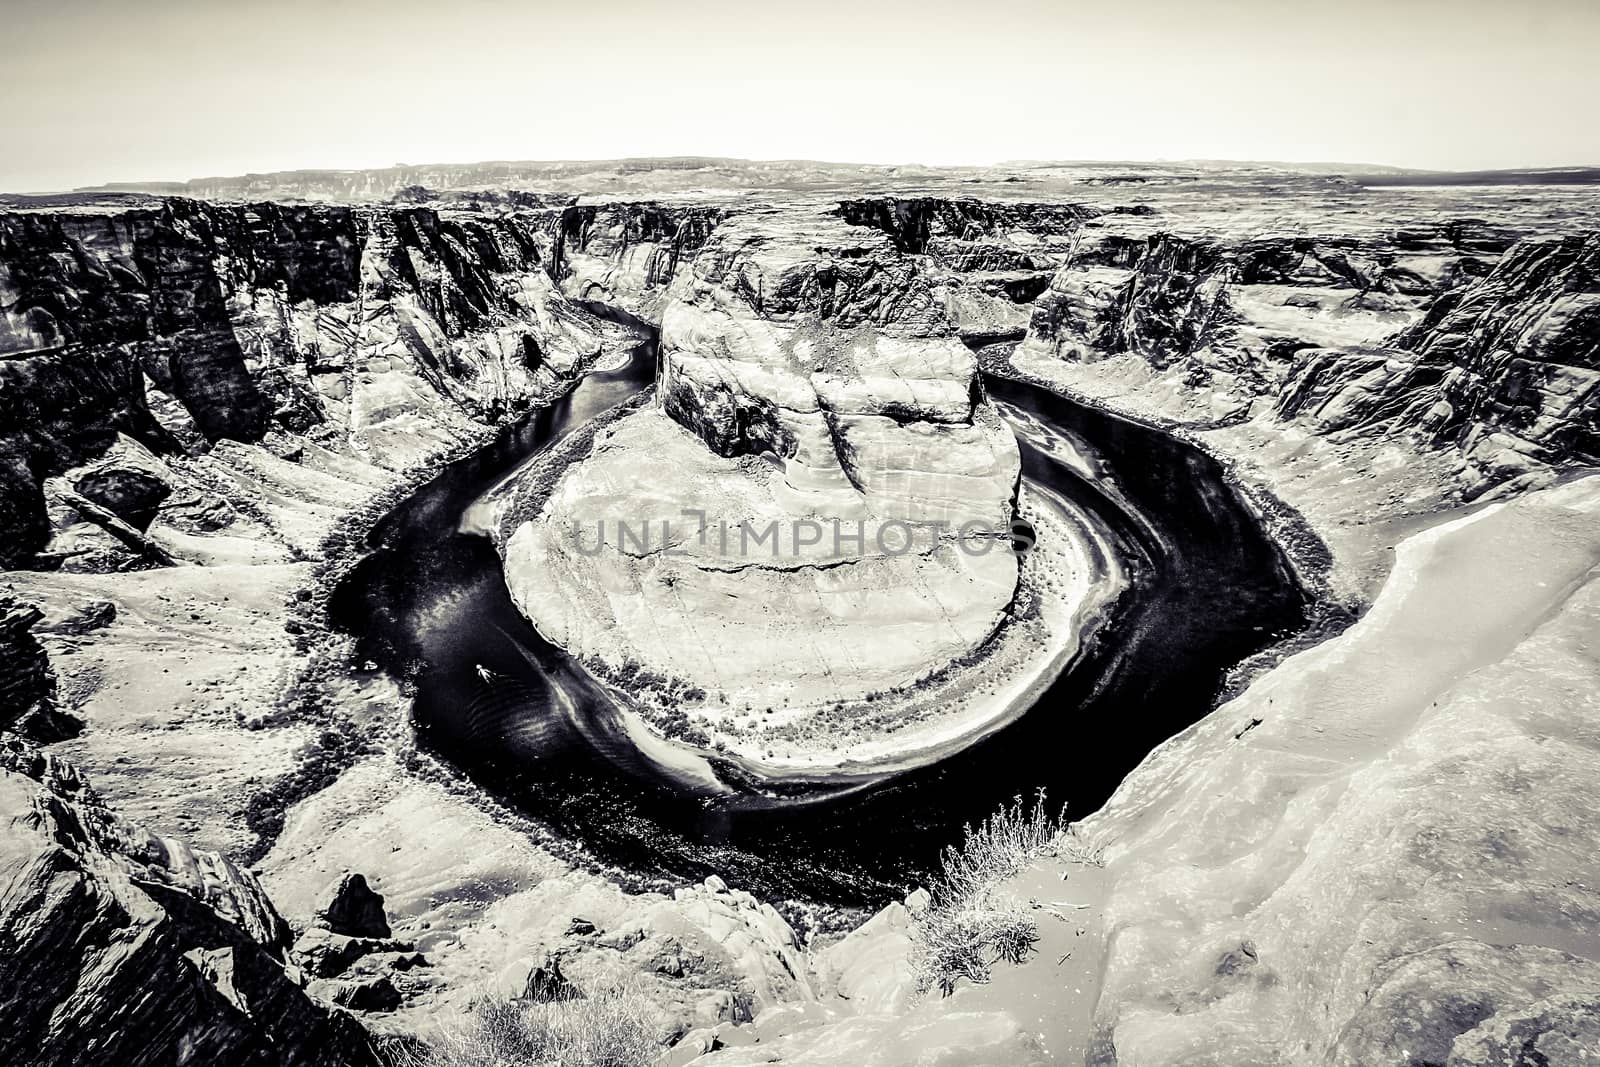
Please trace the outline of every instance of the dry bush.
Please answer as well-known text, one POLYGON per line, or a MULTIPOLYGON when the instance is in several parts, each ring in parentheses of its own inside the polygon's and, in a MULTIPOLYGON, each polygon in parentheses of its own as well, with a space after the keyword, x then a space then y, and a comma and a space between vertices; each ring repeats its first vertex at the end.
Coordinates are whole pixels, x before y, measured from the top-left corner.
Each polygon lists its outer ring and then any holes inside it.
POLYGON ((1051 815, 1042 789, 1030 804, 1020 796, 975 828, 968 825, 962 845, 945 849, 939 874, 930 887, 931 904, 916 922, 916 962, 920 990, 936 988, 948 997, 962 978, 980 984, 986 981, 995 962, 1020 963, 1029 955, 1038 939, 1037 929, 1026 905, 1000 892, 1001 884, 1023 872, 1034 860, 1047 855, 1070 855, 1078 861, 1097 862, 1096 854, 1086 852, 1072 836, 1064 819, 1064 807, 1051 815))
POLYGON ((487 997, 476 1002, 469 1019, 431 1038, 425 1045, 404 1049, 391 1057, 395 1067, 646 1067, 660 1055, 654 1009, 640 990, 626 988, 606 991, 587 998, 553 1002, 487 997))

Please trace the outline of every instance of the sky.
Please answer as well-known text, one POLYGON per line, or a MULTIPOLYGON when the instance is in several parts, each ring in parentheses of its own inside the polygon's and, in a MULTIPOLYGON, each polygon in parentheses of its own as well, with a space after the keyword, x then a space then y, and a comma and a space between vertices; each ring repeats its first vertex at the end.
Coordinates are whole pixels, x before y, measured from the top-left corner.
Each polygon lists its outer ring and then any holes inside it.
POLYGON ((700 155, 892 163, 979 164, 1021 159, 1238 159, 1374 163, 1448 170, 1600 163, 1600 0, 991 0, 453 0, 0 0, 6 59, 0 66, 0 191, 46 191, 111 181, 173 180, 297 168, 355 168, 444 162, 700 155))

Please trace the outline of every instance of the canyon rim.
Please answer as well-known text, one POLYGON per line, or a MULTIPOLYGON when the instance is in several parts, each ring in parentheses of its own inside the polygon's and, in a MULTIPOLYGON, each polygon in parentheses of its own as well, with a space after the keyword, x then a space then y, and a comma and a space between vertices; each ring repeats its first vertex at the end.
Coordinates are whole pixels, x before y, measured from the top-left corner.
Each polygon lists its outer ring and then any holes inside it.
POLYGON ((76 1, 1 14, 27 48, 5 80, 20 121, 0 177, 0 401, 0 1064, 51 1065, 1134 1067, 1575 1067, 1600 1063, 1600 175, 1580 126, 1600 97, 1600 15, 1585 5, 1126 5, 822 4, 813 11, 625 5, 630 39, 600 44, 593 15, 562 4, 152 4, 126 11, 76 1))

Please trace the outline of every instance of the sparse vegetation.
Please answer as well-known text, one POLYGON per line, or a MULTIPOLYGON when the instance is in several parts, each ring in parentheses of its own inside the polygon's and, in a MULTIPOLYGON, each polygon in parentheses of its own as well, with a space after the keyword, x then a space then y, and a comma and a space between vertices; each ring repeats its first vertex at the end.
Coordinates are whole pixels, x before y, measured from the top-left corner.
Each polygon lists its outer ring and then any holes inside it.
POLYGON ((584 999, 544 1002, 488 997, 477 1002, 468 1018, 424 1042, 399 1048, 388 1057, 394 1067, 643 1067, 660 1055, 653 1009, 642 992, 626 988, 606 991, 584 999))
POLYGON ((930 888, 931 903, 916 923, 918 980, 921 990, 939 989, 942 995, 951 995, 960 979, 982 984, 996 962, 1021 963, 1038 941, 1037 927, 1025 903, 1008 896, 1000 887, 1041 857, 1072 851, 1079 858, 1091 858, 1073 839, 1065 820, 1065 807, 1051 814, 1042 789, 1030 802, 1019 796, 977 827, 967 826, 962 846, 945 849, 940 872, 930 888))

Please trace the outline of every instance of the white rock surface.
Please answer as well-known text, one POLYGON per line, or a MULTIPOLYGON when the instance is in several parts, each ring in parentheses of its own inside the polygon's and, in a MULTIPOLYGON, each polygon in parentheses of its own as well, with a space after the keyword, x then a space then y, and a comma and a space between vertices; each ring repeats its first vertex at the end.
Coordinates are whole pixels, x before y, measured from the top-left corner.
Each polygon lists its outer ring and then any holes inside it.
POLYGON ((538 518, 506 532, 507 580, 519 605, 547 636, 588 660, 616 670, 635 665, 702 691, 722 707, 829 706, 913 682, 983 643, 999 623, 1017 582, 1017 561, 994 536, 1010 519, 1020 464, 1013 435, 975 388, 976 366, 917 267, 879 231, 801 210, 729 220, 715 231, 665 310, 661 338, 661 409, 631 415, 603 433, 590 457, 567 471, 538 518), (755 540, 776 523, 777 551, 755 540), (893 524, 946 523, 945 532, 893 524), (647 522, 652 540, 640 545, 636 530, 647 522), (663 550, 663 523, 671 524, 671 550, 663 550), (628 523, 636 535, 624 537, 615 521, 628 523))

